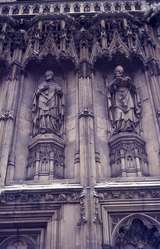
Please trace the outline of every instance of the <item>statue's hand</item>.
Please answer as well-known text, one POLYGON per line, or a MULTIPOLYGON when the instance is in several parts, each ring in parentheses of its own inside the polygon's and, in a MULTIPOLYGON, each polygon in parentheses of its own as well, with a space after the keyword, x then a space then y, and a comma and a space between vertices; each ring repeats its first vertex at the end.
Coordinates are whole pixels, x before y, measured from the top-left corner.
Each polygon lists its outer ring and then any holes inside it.
POLYGON ((43 84, 45 85, 42 85, 38 88, 37 93, 39 94, 43 92, 44 91, 49 89, 49 86, 47 84, 43 84))
POLYGON ((58 95, 62 96, 63 95, 62 90, 61 88, 57 88, 55 91, 58 95))

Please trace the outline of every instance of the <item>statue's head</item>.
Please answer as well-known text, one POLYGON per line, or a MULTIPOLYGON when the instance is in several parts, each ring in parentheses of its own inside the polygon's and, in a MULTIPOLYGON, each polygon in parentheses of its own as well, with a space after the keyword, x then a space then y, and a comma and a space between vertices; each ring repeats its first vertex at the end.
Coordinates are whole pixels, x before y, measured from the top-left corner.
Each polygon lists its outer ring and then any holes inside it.
POLYGON ((116 78, 121 77, 124 75, 124 68, 120 65, 116 66, 116 67, 114 71, 115 76, 116 78))
POLYGON ((46 81, 49 81, 54 79, 54 74, 52 70, 47 70, 45 73, 45 77, 46 81))

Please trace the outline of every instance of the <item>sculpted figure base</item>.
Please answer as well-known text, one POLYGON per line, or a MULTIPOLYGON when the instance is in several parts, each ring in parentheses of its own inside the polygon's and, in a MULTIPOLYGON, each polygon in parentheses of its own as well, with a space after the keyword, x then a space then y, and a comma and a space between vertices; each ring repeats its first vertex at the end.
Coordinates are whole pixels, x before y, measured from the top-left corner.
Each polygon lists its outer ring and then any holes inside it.
POLYGON ((37 90, 35 91, 33 100, 32 117, 33 124, 32 129, 32 136, 29 147, 29 154, 27 170, 27 179, 42 180, 48 180, 56 178, 64 178, 64 143, 63 134, 64 112, 64 98, 63 94, 62 89, 54 80, 54 75, 52 71, 48 70, 45 74, 45 80, 39 85, 37 90))

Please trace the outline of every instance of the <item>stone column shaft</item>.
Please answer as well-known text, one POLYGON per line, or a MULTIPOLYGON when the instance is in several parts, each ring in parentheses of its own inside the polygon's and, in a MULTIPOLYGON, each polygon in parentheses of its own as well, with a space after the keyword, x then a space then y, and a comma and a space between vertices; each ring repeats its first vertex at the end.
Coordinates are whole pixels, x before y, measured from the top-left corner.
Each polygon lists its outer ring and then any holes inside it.
POLYGON ((20 87, 19 86, 20 81, 19 78, 19 70, 20 70, 16 64, 14 64, 12 70, 11 77, 9 81, 8 89, 7 100, 6 110, 8 113, 8 117, 5 122, 4 137, 3 136, 2 146, 0 163, 1 165, 1 185, 3 185, 5 184, 7 169, 8 161, 11 147, 13 135, 15 124, 15 119, 17 110, 17 106, 19 94, 20 87))
POLYGON ((11 143, 10 148, 8 161, 7 174, 6 179, 7 183, 11 182, 14 180, 15 166, 16 166, 15 163, 16 163, 15 152, 17 140, 17 135, 19 127, 18 124, 18 118, 16 118, 16 116, 19 110, 21 103, 23 94, 24 80, 24 74, 22 74, 19 80, 17 80, 15 84, 17 85, 17 90, 13 99, 13 105, 14 109, 13 111, 15 119, 13 124, 12 127, 13 132, 12 133, 11 143))
POLYGON ((79 115, 78 117, 79 113, 79 81, 78 74, 76 74, 76 108, 75 106, 76 110, 76 134, 75 151, 74 159, 75 171, 75 176, 78 181, 80 181, 80 144, 79 127, 79 115))
POLYGON ((93 192, 94 194, 94 186, 96 182, 96 173, 95 150, 95 129, 93 107, 93 99, 92 78, 90 73, 89 77, 86 68, 85 61, 82 67, 85 73, 79 79, 79 125, 80 147, 80 183, 83 185, 85 193, 84 201, 84 205, 86 216, 86 222, 81 223, 81 241, 83 241, 82 246, 81 244, 81 249, 97 249, 101 246, 99 245, 100 241, 97 234, 97 224, 94 222, 95 218, 95 202, 93 192))
POLYGON ((145 71, 145 76, 148 90, 151 102, 151 104, 153 112, 154 122, 156 130, 157 136, 157 138, 160 146, 160 140, 159 136, 160 132, 160 121, 158 117, 158 112, 160 105, 160 100, 159 93, 160 95, 160 90, 157 80, 156 81, 155 76, 151 77, 149 76, 149 72, 147 71, 145 71), (158 122, 157 124, 157 120, 158 118, 158 122), (153 79, 154 77, 154 81, 153 79))

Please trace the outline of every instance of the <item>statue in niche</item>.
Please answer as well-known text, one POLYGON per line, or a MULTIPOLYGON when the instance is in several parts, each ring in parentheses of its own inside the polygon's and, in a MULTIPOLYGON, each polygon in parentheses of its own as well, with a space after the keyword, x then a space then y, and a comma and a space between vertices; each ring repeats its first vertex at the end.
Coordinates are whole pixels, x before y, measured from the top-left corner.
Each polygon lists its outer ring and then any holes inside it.
POLYGON ((45 81, 40 84, 34 95, 32 111, 33 117, 33 124, 32 135, 33 137, 39 134, 53 133, 59 135, 61 134, 61 129, 63 124, 64 114, 64 105, 63 100, 64 102, 63 93, 61 88, 54 80, 54 75, 53 71, 49 70, 45 72, 45 81))
POLYGON ((136 91, 136 88, 132 81, 130 77, 124 75, 124 71, 123 67, 119 65, 115 68, 114 73, 114 79, 111 83, 109 87, 108 96, 108 100, 109 116, 114 132, 114 134, 121 132, 135 132, 138 125, 140 121, 142 108, 141 107, 141 102, 139 97, 136 91))

